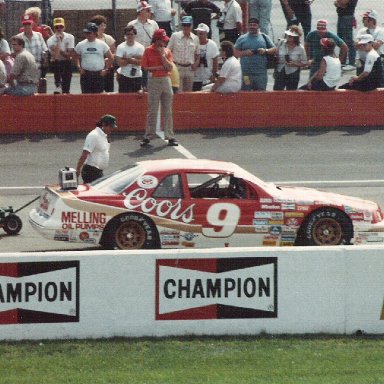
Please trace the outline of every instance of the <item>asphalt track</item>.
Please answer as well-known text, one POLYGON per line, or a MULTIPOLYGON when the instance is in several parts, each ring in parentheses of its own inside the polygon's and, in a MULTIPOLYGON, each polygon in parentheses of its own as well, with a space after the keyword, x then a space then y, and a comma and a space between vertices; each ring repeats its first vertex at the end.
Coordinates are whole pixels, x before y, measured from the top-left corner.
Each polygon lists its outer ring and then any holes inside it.
MULTIPOLYGON (((382 146, 384 135, 384 130, 375 128, 341 128, 332 130, 324 129, 276 129, 221 131, 197 131, 178 135, 180 147, 168 147, 161 138, 154 140, 151 147, 146 149, 140 148, 138 141, 139 135, 115 134, 112 138, 110 172, 141 160, 167 158, 207 158, 219 160, 233 161, 264 180, 314 187, 376 201, 384 208, 384 180, 382 168, 384 157, 382 146)), ((28 136, 0 136, 1 185, 0 190, 0 207, 12 206, 17 209, 37 196, 44 185, 57 182, 58 170, 65 166, 75 166, 81 150, 85 135, 30 135, 28 136)), ((45 250, 91 249, 87 246, 45 240, 32 229, 27 219, 30 206, 19 212, 25 226, 18 236, 7 236, 0 228, 0 252, 19 252, 45 250)))

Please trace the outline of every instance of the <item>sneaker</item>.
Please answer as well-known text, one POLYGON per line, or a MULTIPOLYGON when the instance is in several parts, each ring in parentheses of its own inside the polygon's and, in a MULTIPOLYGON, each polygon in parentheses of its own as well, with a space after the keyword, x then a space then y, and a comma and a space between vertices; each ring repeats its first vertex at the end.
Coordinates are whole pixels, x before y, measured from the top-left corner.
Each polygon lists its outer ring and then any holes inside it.
POLYGON ((356 67, 352 65, 348 64, 349 65, 342 65, 342 71, 352 71, 356 69, 356 67))
POLYGON ((149 139, 145 138, 140 142, 140 146, 142 147, 146 147, 145 146, 149 145, 150 141, 149 139))
POLYGON ((55 92, 54 90, 54 94, 61 94, 62 92, 62 91, 61 87, 56 87, 55 92))
POLYGON ((178 146, 178 144, 176 140, 174 139, 169 139, 168 142, 168 146, 178 146))

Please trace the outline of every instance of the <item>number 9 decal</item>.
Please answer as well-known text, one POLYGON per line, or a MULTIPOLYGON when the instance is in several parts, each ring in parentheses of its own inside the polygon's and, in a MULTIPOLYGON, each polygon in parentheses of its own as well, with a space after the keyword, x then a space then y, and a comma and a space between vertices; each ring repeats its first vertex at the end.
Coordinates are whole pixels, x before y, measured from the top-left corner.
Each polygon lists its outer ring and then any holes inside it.
POLYGON ((227 237, 231 236, 234 232, 239 221, 241 212, 239 207, 237 205, 225 203, 218 203, 213 205, 208 209, 207 214, 207 222, 213 227, 203 228, 202 230, 202 234, 207 237, 227 237))

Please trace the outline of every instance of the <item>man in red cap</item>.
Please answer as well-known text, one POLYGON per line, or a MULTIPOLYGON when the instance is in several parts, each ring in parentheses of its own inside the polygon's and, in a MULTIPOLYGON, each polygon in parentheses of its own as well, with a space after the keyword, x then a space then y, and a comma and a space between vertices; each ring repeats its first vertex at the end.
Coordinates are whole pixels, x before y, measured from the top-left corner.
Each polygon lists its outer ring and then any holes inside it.
POLYGON ((310 66, 310 78, 319 70, 321 61, 323 57, 323 53, 320 41, 323 38, 329 38, 333 39, 335 43, 340 49, 340 61, 344 63, 348 53, 348 48, 345 42, 338 36, 335 33, 328 31, 327 27, 328 23, 326 20, 318 20, 316 30, 310 31, 305 38, 305 42, 304 46, 307 54, 308 62, 310 66))
POLYGON ((164 134, 169 146, 177 146, 178 144, 174 137, 172 108, 173 100, 173 93, 170 76, 171 71, 173 67, 173 58, 170 50, 166 46, 169 39, 164 29, 157 29, 153 36, 153 44, 145 49, 141 63, 142 67, 152 74, 148 80, 148 103, 147 124, 144 137, 140 144, 143 147, 148 146, 151 139, 155 136, 156 132, 157 114, 161 105, 161 115, 164 126, 164 134))

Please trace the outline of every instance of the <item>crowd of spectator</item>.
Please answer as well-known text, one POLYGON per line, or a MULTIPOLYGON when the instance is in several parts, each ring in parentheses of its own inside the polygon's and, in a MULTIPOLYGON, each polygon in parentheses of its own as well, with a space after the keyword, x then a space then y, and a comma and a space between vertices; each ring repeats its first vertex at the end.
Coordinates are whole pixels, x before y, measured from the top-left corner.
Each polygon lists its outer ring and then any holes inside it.
POLYGON ((287 30, 275 43, 270 35, 272 0, 249 0, 249 17, 245 26, 241 7, 237 0, 226 0, 220 5, 217 1, 203 0, 182 1, 179 14, 172 6, 171 0, 138 1, 137 18, 127 23, 124 31, 124 42, 117 42, 113 36, 106 34, 107 20, 103 15, 94 15, 84 26, 84 39, 76 43, 74 35, 66 31, 66 23, 63 17, 55 17, 51 27, 40 23, 41 11, 38 7, 29 7, 21 17, 21 27, 19 33, 9 39, 11 47, 0 29, 0 94, 23 96, 46 92, 46 73, 50 67, 54 73, 55 94, 69 94, 74 68, 80 72, 81 93, 115 92, 115 78, 119 93, 147 92, 149 80, 153 77, 160 77, 156 71, 149 69, 146 51, 155 45, 167 45, 166 75, 169 79, 171 88, 166 85, 166 93, 171 89, 173 93, 198 91, 211 92, 263 91, 267 89, 268 69, 274 67, 274 90, 315 90, 326 91, 338 88, 365 91, 383 86, 384 29, 378 26, 378 13, 371 9, 361 15, 354 15, 358 0, 335 0, 334 4, 337 17, 337 31, 330 31, 327 20, 321 19, 316 21, 316 27, 312 28, 311 0, 279 0, 287 23, 287 30), (347 84, 340 86, 341 74, 348 71, 356 71, 347 84), (307 84, 299 88, 299 84, 304 69, 309 69, 307 84), (220 45, 212 39, 213 22, 219 30, 220 45), (353 29, 360 21, 363 25, 354 36, 353 29), (163 30, 167 38, 155 40, 154 36, 163 36, 163 30))

